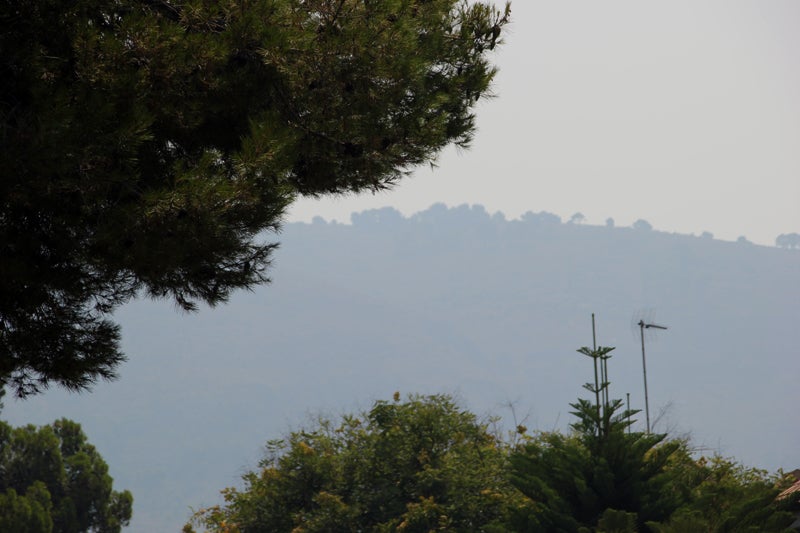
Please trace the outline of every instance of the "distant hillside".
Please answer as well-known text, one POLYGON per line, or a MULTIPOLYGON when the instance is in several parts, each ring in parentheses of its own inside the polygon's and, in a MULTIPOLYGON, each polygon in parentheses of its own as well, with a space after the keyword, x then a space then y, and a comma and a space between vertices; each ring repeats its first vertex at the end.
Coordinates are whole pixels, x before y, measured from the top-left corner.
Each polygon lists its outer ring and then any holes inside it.
POLYGON ((389 208, 353 215, 353 225, 328 223, 288 224, 281 235, 270 286, 235 296, 227 306, 188 316, 161 302, 136 302, 118 313, 129 362, 122 367, 120 381, 98 386, 93 394, 70 396, 56 390, 22 403, 7 400, 4 415, 13 423, 43 423, 64 415, 80 422, 109 464, 117 487, 132 489, 136 501, 132 531, 178 530, 192 507, 217 502, 217 490, 236 483, 244 468, 256 464, 263 442, 301 424, 309 413, 348 411, 395 392, 456 392, 474 412, 508 414, 503 405, 511 401, 531 429, 565 428, 570 421, 568 402, 585 393, 580 386, 591 378, 590 362, 574 350, 592 343, 590 313, 597 313, 598 344, 617 347, 610 365, 613 397, 631 395, 632 407, 643 407, 641 349, 635 321, 642 317, 670 327, 646 339, 651 411, 654 417, 666 408, 655 429, 691 433, 695 444, 767 469, 800 467, 800 429, 797 424, 799 362, 797 336, 800 319, 800 251, 658 232, 641 223, 637 229, 564 223, 556 215, 530 213, 515 222, 487 214, 481 206, 448 209, 440 204, 408 218, 389 208))

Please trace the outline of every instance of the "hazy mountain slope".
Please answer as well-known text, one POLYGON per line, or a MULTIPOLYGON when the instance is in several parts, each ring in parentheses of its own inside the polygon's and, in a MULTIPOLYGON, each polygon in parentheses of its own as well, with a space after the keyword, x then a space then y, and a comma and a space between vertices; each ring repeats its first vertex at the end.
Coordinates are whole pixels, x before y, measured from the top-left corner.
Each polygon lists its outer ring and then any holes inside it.
POLYGON ((639 330, 630 326, 642 313, 671 328, 647 340, 651 414, 672 405, 658 427, 692 432, 696 442, 766 469, 800 466, 800 431, 796 426, 797 380, 800 370, 795 331, 800 320, 800 252, 652 231, 562 224, 550 214, 529 215, 522 221, 506 221, 477 208, 436 206, 407 220, 391 209, 354 215, 354 224, 288 224, 282 235, 270 286, 236 296, 229 305, 187 316, 160 302, 137 302, 119 312, 128 361, 118 382, 100 385, 92 395, 68 396, 58 390, 22 403, 7 401, 4 414, 14 423, 43 423, 63 415, 79 421, 110 465, 116 487, 132 489, 136 501, 132 531, 177 530, 192 507, 216 502, 218 489, 237 483, 243 468, 255 465, 262 443, 303 422, 308 413, 350 411, 394 392, 456 392, 474 412, 504 414, 502 403, 514 400, 532 429, 564 428, 570 422, 568 403, 582 393, 581 384, 592 377, 589 362, 574 350, 591 342, 590 313, 597 313, 599 344, 618 346, 610 367, 613 396, 624 398, 628 391, 634 407, 643 407, 639 330))

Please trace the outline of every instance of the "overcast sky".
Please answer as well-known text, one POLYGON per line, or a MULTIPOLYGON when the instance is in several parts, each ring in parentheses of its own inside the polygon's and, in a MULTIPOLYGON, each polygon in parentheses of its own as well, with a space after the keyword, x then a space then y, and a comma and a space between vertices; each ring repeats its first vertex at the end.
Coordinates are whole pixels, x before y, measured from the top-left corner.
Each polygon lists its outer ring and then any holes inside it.
POLYGON ((501 70, 494 85, 496 98, 478 106, 478 133, 470 151, 445 150, 436 169, 421 168, 389 193, 298 201, 289 213, 288 221, 308 221, 315 216, 347 222, 351 212, 392 205, 408 216, 439 201, 448 205, 481 204, 512 219, 527 211, 551 211, 565 219, 580 211, 590 224, 603 224, 608 216, 624 227, 643 217, 658 230, 683 233, 711 232, 718 238, 732 241, 742 235, 759 244, 772 244, 779 233, 800 232, 800 2, 795 0, 745 1, 738 0, 646 2, 636 1, 589 2, 516 0, 505 44, 494 57, 501 70))

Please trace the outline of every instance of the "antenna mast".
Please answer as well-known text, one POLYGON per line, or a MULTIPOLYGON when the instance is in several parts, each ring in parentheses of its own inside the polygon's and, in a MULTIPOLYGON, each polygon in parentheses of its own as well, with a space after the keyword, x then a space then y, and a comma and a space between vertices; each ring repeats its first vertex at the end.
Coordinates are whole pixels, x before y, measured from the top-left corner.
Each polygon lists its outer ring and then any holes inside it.
POLYGON ((641 319, 638 323, 640 330, 642 353, 643 369, 644 387, 646 410, 646 420, 647 434, 650 434, 649 400, 648 393, 646 367, 645 347, 644 334, 644 329, 655 328, 655 329, 668 330, 668 327, 654 324, 646 323, 641 319))
MULTIPOLYGON (((598 373, 597 358, 593 356, 594 362, 595 393, 596 395, 596 406, 598 418, 599 419, 601 415, 600 398, 600 391, 598 379, 598 373)), ((592 325, 593 345, 593 349, 596 353, 597 348, 596 337, 595 319, 595 315, 596 314, 592 313, 592 325)))

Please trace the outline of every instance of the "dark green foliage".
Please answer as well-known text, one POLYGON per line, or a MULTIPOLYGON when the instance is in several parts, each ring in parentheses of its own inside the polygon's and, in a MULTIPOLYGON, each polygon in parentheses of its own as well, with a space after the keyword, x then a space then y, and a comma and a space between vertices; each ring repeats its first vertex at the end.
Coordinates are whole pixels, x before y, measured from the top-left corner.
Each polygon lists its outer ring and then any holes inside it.
MULTIPOLYGON (((270 442, 260 471, 245 475, 245 490, 225 489, 225 505, 199 510, 191 522, 218 533, 273 532, 407 532, 452 531, 616 533, 656 532, 669 533, 783 532, 793 519, 792 512, 800 511, 799 499, 775 500, 789 480, 719 458, 693 460, 684 441, 629 430, 628 415, 616 400, 601 407, 601 416, 592 402, 582 400, 573 405, 578 421, 569 435, 555 432, 528 437, 523 426, 516 428, 522 444, 503 444, 469 413, 460 409, 447 396, 413 397, 402 403, 396 394, 394 402, 377 402, 367 414, 343 417, 338 425, 322 419, 310 430, 293 432, 286 439, 270 442)), ((183 531, 193 531, 191 523, 183 531)))
POLYGON ((619 511, 612 509, 607 509, 603 514, 598 522, 597 533, 635 533, 638 531, 637 526, 637 517, 635 513, 630 513, 623 511, 619 511))
POLYGON ((0 375, 20 396, 38 391, 52 382, 78 390, 101 378, 111 378, 121 360, 118 327, 107 318, 112 310, 139 294, 171 298, 184 309, 226 301, 231 291, 263 283, 274 246, 257 238, 265 230, 277 230, 286 206, 297 196, 387 188, 414 166, 432 159, 446 144, 468 145, 474 128, 473 105, 487 91, 494 72, 485 55, 495 46, 509 13, 459 0, 233 0, 229 2, 146 0, 33 1, 0 4, 0 81, 0 375))
MULTIPOLYGON (((513 467, 512 482, 536 504, 533 517, 524 517, 525 521, 537 523, 543 531, 552 530, 577 531, 581 527, 594 527, 607 508, 635 513, 642 520, 664 520, 683 502, 680 487, 672 484, 668 464, 689 459, 684 447, 678 442, 662 443, 663 435, 630 434, 612 431, 609 438, 603 444, 589 443, 580 435, 565 436, 559 433, 541 434, 510 457, 513 467)), ((591 436, 591 440, 599 440, 597 436, 591 436)))
POLYGON ((397 395, 394 402, 377 402, 371 410, 359 417, 345 416, 337 427, 329 421, 322 421, 313 430, 292 433, 287 439, 271 443, 261 471, 247 474, 245 491, 229 489, 226 494, 227 506, 200 511, 194 520, 213 531, 321 532, 326 531, 391 531, 424 532, 435 530, 474 532, 483 531, 505 531, 504 518, 511 505, 523 505, 521 497, 506 481, 504 452, 500 444, 473 415, 460 409, 447 396, 413 397, 402 403, 397 395))
POLYGON ((793 512, 800 511, 800 502, 789 500, 780 501, 775 499, 787 482, 776 475, 769 475, 763 471, 745 467, 731 460, 714 457, 709 460, 703 459, 695 463, 695 470, 691 473, 695 483, 691 493, 691 499, 684 505, 664 524, 648 523, 649 528, 657 533, 729 532, 756 533, 784 532, 794 520, 793 512))
MULTIPOLYGON (((784 531, 794 518, 786 509, 799 506, 797 502, 775 501, 785 482, 778 477, 720 458, 693 460, 685 441, 668 440, 664 434, 653 434, 631 431, 631 418, 638 411, 624 411, 621 400, 598 403, 607 394, 609 382, 594 381, 584 387, 595 395, 594 401, 580 399, 572 406, 577 420, 570 435, 544 433, 534 438, 510 456, 512 483, 532 501, 532 507, 516 507, 510 523, 516 531, 612 532, 629 533, 648 530, 663 533, 784 531)), ((593 358, 596 364, 606 358, 612 349, 600 347, 595 350, 583 348, 578 352, 593 358)))
POLYGON ((14 489, 9 489, 4 493, 0 494, 0 531, 14 531, 20 533, 50 533, 53 528, 53 521, 51 516, 52 506, 49 493, 45 485, 39 480, 29 486, 23 497, 18 495, 14 489))
MULTIPOLYGON (((595 397, 595 401, 580 399, 572 405, 577 421, 572 426, 573 434, 545 433, 533 439, 511 456, 513 483, 537 505, 532 516, 516 517, 517 523, 535 524, 539 530, 578 531, 582 528, 595 528, 603 516, 609 522, 616 521, 612 513, 606 515, 609 509, 618 512, 632 513, 640 526, 649 520, 665 520, 684 502, 687 495, 675 478, 682 471, 680 465, 691 462, 686 445, 680 441, 667 441, 664 435, 630 431, 630 417, 639 412, 623 410, 622 400, 602 401, 607 395, 608 383, 596 381, 585 386, 595 397)), ((595 350, 582 348, 579 352, 592 357, 596 364, 606 362, 612 349, 600 347, 595 350)))
POLYGON ((112 481, 106 464, 94 447, 88 443, 79 425, 63 418, 50 426, 38 428, 31 426, 14 428, 0 421, 0 531, 77 533, 91 531, 107 533, 118 532, 129 523, 132 512, 132 497, 129 491, 117 492, 112 490, 112 481))

